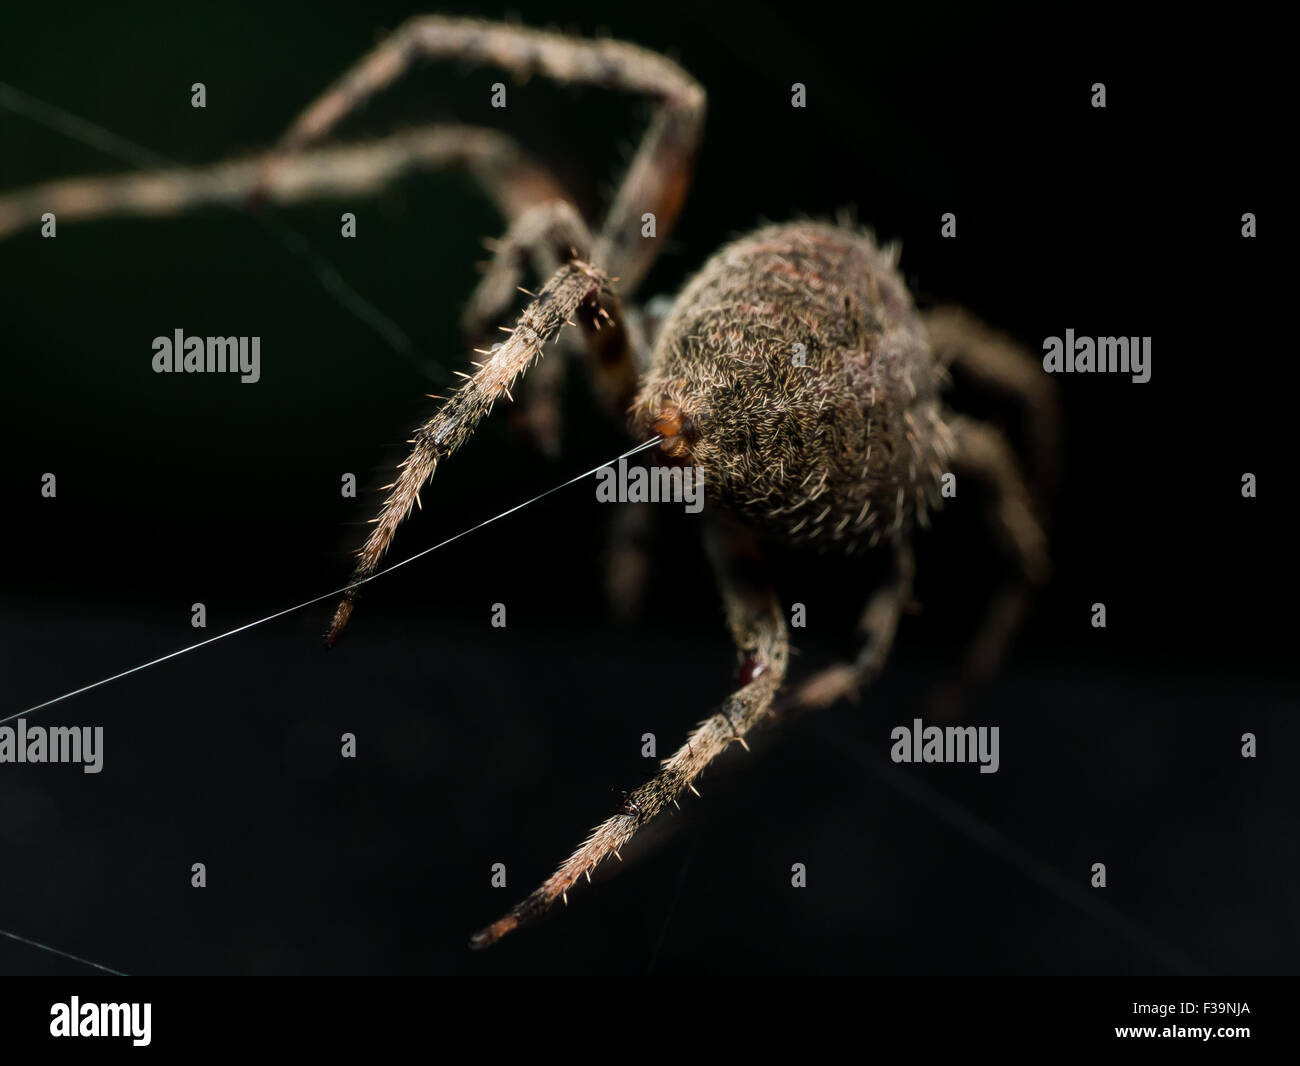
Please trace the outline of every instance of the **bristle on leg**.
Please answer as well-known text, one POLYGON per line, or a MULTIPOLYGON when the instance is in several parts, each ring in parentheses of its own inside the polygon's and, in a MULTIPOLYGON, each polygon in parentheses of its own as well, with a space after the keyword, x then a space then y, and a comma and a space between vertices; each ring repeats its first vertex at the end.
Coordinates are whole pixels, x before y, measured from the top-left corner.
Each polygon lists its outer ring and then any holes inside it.
POLYGON ((612 300, 604 273, 583 261, 573 260, 562 265, 522 313, 509 335, 472 374, 461 374, 465 381, 414 435, 412 452, 401 465, 399 474, 361 551, 348 589, 337 608, 324 640, 327 646, 333 646, 351 616, 359 588, 374 575, 397 530, 415 506, 421 506, 419 490, 433 475, 439 462, 453 454, 471 437, 476 427, 503 395, 508 395, 511 383, 542 355, 544 347, 571 316, 578 313, 586 328, 594 319, 602 293, 612 300))

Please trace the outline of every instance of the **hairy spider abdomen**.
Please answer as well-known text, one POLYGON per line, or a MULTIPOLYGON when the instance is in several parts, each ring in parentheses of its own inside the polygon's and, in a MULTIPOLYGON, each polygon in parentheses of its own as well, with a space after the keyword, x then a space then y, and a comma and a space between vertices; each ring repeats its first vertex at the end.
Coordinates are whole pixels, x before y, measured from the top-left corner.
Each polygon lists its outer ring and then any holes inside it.
POLYGON ((721 249, 684 288, 662 326, 633 415, 637 429, 664 436, 663 450, 673 459, 702 469, 707 500, 766 534, 789 542, 853 548, 925 515, 936 503, 951 444, 938 401, 945 373, 935 359, 891 251, 881 251, 866 233, 834 225, 803 222, 766 227, 721 249))

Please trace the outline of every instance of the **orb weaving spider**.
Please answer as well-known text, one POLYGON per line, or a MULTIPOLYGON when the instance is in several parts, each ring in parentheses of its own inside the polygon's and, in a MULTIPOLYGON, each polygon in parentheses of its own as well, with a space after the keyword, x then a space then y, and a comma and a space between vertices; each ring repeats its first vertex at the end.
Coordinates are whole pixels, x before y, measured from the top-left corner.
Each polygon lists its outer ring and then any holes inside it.
MULTIPOLYGON (((0 200, 0 238, 51 210, 62 218, 124 213, 161 214, 209 203, 283 202, 378 187, 405 168, 457 165, 474 173, 509 224, 465 312, 466 330, 478 337, 504 316, 527 269, 547 279, 508 330, 416 433, 325 637, 333 644, 352 613, 359 588, 372 574, 439 463, 452 455, 551 342, 556 355, 584 349, 599 396, 612 416, 627 416, 638 440, 656 439, 660 462, 693 465, 704 477, 706 545, 718 579, 739 662, 738 688, 537 890, 470 941, 484 947, 544 911, 689 789, 711 762, 771 712, 786 677, 789 647, 782 606, 763 574, 763 542, 849 552, 880 545, 892 554, 890 577, 868 602, 860 623, 865 639, 855 660, 819 672, 789 694, 791 707, 820 707, 854 695, 880 672, 912 592, 914 531, 939 504, 947 475, 969 475, 987 485, 988 516, 1017 570, 994 599, 964 661, 962 685, 989 674, 1048 571, 1043 504, 1054 478, 1057 397, 1039 365, 1013 343, 954 307, 918 313, 896 267, 896 252, 850 226, 805 221, 766 226, 718 250, 662 314, 650 314, 631 302, 682 210, 705 115, 706 91, 674 61, 641 47, 466 19, 428 16, 413 18, 387 38, 303 112, 274 149, 262 158, 207 167, 54 182, 0 200), (478 127, 433 126, 357 146, 317 147, 338 122, 422 58, 466 60, 650 97, 654 116, 599 228, 591 228, 547 169, 500 132, 478 127), (1036 475, 1027 481, 1010 446, 995 428, 949 411, 940 397, 953 365, 1026 406, 1036 475)), ((525 419, 542 445, 554 448, 559 418, 555 356, 529 380, 525 419)))

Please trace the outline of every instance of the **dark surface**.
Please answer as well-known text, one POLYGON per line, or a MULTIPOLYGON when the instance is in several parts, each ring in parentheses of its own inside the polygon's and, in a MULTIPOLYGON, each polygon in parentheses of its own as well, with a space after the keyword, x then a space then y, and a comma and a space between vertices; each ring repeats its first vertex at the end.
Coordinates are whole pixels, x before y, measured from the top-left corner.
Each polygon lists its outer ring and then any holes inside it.
MULTIPOLYGON (((846 208, 903 247, 902 268, 920 298, 958 300, 1039 352, 1042 337, 1065 332, 1153 336, 1153 380, 1063 377, 1068 461, 1053 541, 1056 578, 1004 670, 969 708, 968 721, 1002 728, 1002 769, 891 766, 888 730, 918 714, 929 686, 953 663, 999 570, 973 500, 961 499, 920 544, 919 617, 906 619, 892 670, 861 703, 767 731, 708 772, 695 799, 552 919, 482 955, 466 950, 467 936, 531 890, 646 771, 639 737, 654 730, 663 755, 729 691, 732 657, 692 516, 669 510, 657 526, 646 615, 617 626, 602 598, 600 562, 611 512, 578 484, 375 584, 334 654, 319 647, 326 602, 42 711, 32 723, 106 727, 106 771, 0 766, 0 927, 132 973, 357 972, 1295 972, 1299 953, 1293 530, 1287 501, 1293 358, 1278 319, 1276 67, 1257 51, 1093 15, 1034 25, 886 12, 868 26, 808 5, 642 11, 516 4, 527 22, 599 29, 673 52, 712 94, 704 151, 681 226, 643 293, 670 292, 723 240, 762 221, 846 208), (938 216, 957 211, 959 239, 939 240, 938 216), (360 759, 337 758, 343 731, 359 735, 360 759), (794 80, 809 83, 808 111, 788 107, 794 80), (1086 106, 1094 80, 1108 83, 1108 110, 1086 106), (1259 214, 1261 238, 1238 236, 1244 210, 1259 214), (210 888, 189 888, 192 862, 208 864, 210 888), (807 863, 809 888, 790 888, 790 863, 807 863), (1242 472, 1259 476, 1259 499, 1240 498, 1242 472), (1244 731, 1259 736, 1260 758, 1239 757, 1244 731), (1096 861, 1107 863, 1110 888, 1087 887, 1096 861), (489 887, 492 863, 507 863, 509 888, 489 887), (1108 604, 1108 629, 1088 625, 1093 602, 1108 604), (507 603, 509 627, 489 627, 494 602, 507 603)), ((0 602, 0 717, 339 586, 378 495, 340 499, 341 472, 378 487, 435 387, 336 302, 270 225, 217 209, 167 220, 62 224, 55 242, 25 234, 0 244, 6 408, 0 439, 7 565, 0 602), (150 339, 173 329, 263 336, 261 383, 152 374, 150 339), (58 500, 38 497, 43 471, 59 474, 58 500), (194 601, 207 603, 208 630, 189 628, 194 601)), ((262 147, 408 8, 280 4, 273 12, 161 5, 103 11, 13 10, 0 45, 0 79, 177 160, 195 164, 262 147), (207 111, 188 106, 193 81, 207 82, 207 111)), ((457 318, 497 218, 466 180, 426 174, 360 203, 325 203, 276 213, 441 364, 463 365, 457 318), (361 238, 338 239, 339 211, 358 212, 361 238)), ((502 123, 559 171, 587 208, 599 202, 644 122, 644 106, 609 94, 513 85, 505 116, 485 106, 495 71, 424 68, 342 129, 360 137, 440 118, 502 123)), ((403 558, 619 453, 627 439, 602 422, 575 375, 564 459, 548 464, 495 417, 440 475, 394 549, 403 558)), ((795 676, 852 650, 851 625, 872 584, 872 564, 779 558, 782 596, 809 605, 795 676)), ((96 150, 0 109, 0 189, 120 166, 96 150)), ((76 964, 0 939, 0 973, 83 972, 76 964)), ((981 394, 958 394, 968 408, 1003 419, 1010 413, 981 394)))

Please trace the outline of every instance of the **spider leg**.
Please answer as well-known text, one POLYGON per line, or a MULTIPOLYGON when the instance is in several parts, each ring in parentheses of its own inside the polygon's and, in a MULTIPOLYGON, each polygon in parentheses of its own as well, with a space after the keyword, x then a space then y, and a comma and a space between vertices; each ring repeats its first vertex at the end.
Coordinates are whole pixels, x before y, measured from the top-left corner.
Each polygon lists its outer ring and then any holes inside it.
POLYGON ((563 390, 566 372, 571 352, 570 332, 566 330, 561 334, 548 358, 542 361, 523 383, 520 401, 511 411, 511 424, 551 459, 557 459, 561 452, 563 421, 563 390))
POLYGON ((565 193, 552 176, 508 137, 493 130, 464 126, 433 125, 371 142, 318 150, 282 161, 268 177, 265 158, 237 160, 202 166, 60 180, 17 190, 0 197, 0 240, 40 220, 43 213, 52 211, 60 221, 127 215, 154 216, 175 214, 204 205, 244 206, 256 188, 263 197, 279 204, 356 194, 368 195, 407 171, 461 166, 476 177, 506 218, 515 218, 535 202, 563 198, 565 193))
POLYGON ((572 204, 563 199, 532 204, 512 221, 504 237, 493 242, 493 257, 464 311, 462 325, 468 336, 481 336, 516 299, 518 288, 525 276, 525 266, 530 261, 538 277, 550 277, 562 262, 570 258, 586 259, 590 256, 592 240, 588 228, 572 204))
POLYGON ((653 505, 645 502, 630 502, 620 505, 614 512, 609 533, 609 546, 605 564, 605 588, 607 597, 615 614, 624 618, 635 615, 641 608, 649 571, 649 554, 647 545, 652 527, 653 505))
POLYGON ((862 686, 872 683, 883 668, 891 650, 902 614, 911 600, 914 576, 914 556, 911 546, 899 540, 894 545, 892 572, 889 581, 872 596, 858 624, 867 638, 855 661, 831 666, 803 682, 793 695, 793 706, 802 709, 823 708, 845 697, 855 699, 862 686))
MULTIPOLYGON (((587 259, 593 242, 589 230, 575 208, 565 200, 553 200, 532 205, 512 221, 504 237, 490 244, 494 255, 462 314, 462 328, 469 339, 480 339, 516 300, 529 261, 537 278, 550 277, 567 258, 587 259)), ((550 456, 559 453, 562 421, 562 387, 568 359, 581 344, 573 329, 562 330, 552 352, 524 382, 520 404, 512 411, 513 420, 550 456)))
MULTIPOLYGON (((463 325, 468 336, 480 336, 515 298, 528 259, 539 276, 549 276, 567 256, 586 257, 592 243, 590 233, 574 207, 564 200, 534 205, 512 223, 506 235, 494 244, 494 256, 465 311, 463 325)), ((636 613, 642 597, 648 566, 644 543, 650 520, 651 505, 630 503, 615 509, 606 564, 606 591, 615 613, 625 617, 636 613)), ((549 358, 541 361, 525 381, 519 404, 513 410, 517 422, 550 456, 559 452, 562 423, 562 389, 566 365, 578 340, 574 329, 563 329, 549 358)), ((633 352, 634 358, 593 365, 597 388, 610 414, 622 414, 634 390, 638 368, 648 362, 648 352, 633 352)), ((633 349, 637 347, 639 335, 628 307, 623 317, 633 349)))
POLYGON ((620 290, 633 295, 657 259, 680 214, 688 193, 704 119, 706 100, 704 88, 675 66, 679 78, 665 81, 659 89, 661 104, 644 136, 603 223, 596 251, 620 282, 620 290), (655 227, 653 239, 644 235, 644 215, 653 214, 655 227))
POLYGON ((419 501, 419 490, 434 473, 438 464, 464 444, 501 396, 513 399, 509 386, 542 354, 544 347, 574 315, 582 325, 595 358, 602 357, 611 343, 617 345, 621 332, 619 304, 603 272, 576 258, 563 264, 521 314, 509 336, 491 352, 481 352, 487 358, 473 375, 460 374, 467 379, 417 432, 411 442, 414 446, 376 519, 375 528, 363 546, 348 589, 338 607, 325 639, 332 645, 350 617, 359 586, 373 574, 398 528, 419 501))
POLYGON ((546 882, 499 920, 473 936, 471 947, 487 947, 519 926, 543 913, 587 872, 627 844, 641 828, 685 793, 704 769, 734 741, 740 741, 767 712, 785 674, 788 657, 787 631, 780 601, 761 575, 761 560, 754 540, 736 528, 710 527, 709 548, 724 599, 728 621, 742 666, 742 687, 732 694, 716 713, 697 726, 683 746, 663 762, 657 775, 627 796, 618 813, 603 822, 546 882))
POLYGON ((963 309, 953 306, 941 306, 922 315, 935 356, 945 365, 958 365, 981 383, 1016 398, 1026 409, 1034 476, 1033 487, 1042 512, 1056 485, 1060 451, 1059 428, 1061 416, 1058 391, 1038 362, 1010 337, 992 329, 963 309))
POLYGON ((630 296, 652 263, 682 208, 703 119, 706 94, 700 85, 674 62, 645 48, 619 41, 584 39, 517 26, 436 15, 414 17, 391 34, 306 109, 283 136, 268 167, 268 181, 283 161, 323 137, 344 117, 405 73, 417 59, 459 59, 494 64, 523 78, 537 71, 563 83, 589 84, 648 95, 658 100, 658 109, 617 195, 593 255, 621 282, 621 289, 630 296), (656 214, 656 239, 641 238, 641 216, 648 212, 656 214))
POLYGON ((1051 571, 1046 536, 1033 507, 1031 497, 1013 450, 1001 433, 989 425, 970 418, 954 416, 949 423, 956 444, 950 461, 955 472, 969 474, 986 483, 990 492, 986 515, 1019 571, 994 595, 965 657, 959 680, 940 689, 933 703, 934 711, 950 717, 959 705, 964 692, 992 674, 1024 616, 1035 591, 1045 585, 1051 571))
MULTIPOLYGON (((468 336, 481 336, 515 298, 528 258, 538 276, 549 277, 561 263, 571 259, 587 259, 593 237, 574 206, 567 201, 559 200, 533 205, 512 222, 505 236, 496 242, 494 256, 468 304, 462 322, 468 336)), ((641 373, 650 360, 638 317, 628 308, 612 308, 602 328, 584 333, 592 376, 598 396, 611 416, 623 416, 634 398, 641 373)), ((536 436, 545 451, 555 453, 559 446, 561 391, 566 358, 578 343, 574 329, 561 330, 555 352, 560 357, 546 361, 526 384, 537 382, 534 390, 526 395, 522 415, 525 426, 536 436)))
MULTIPOLYGON (((568 258, 589 259, 593 241, 589 229, 575 208, 568 200, 553 200, 532 205, 512 221, 504 237, 491 243, 493 257, 465 309, 461 325, 468 336, 480 338, 514 300, 529 260, 537 276, 548 277, 568 258)), ((630 307, 624 307, 623 326, 632 349, 628 354, 632 365, 617 365, 613 359, 597 368, 597 385, 611 413, 624 414, 640 375, 648 368, 650 355, 640 316, 630 307)), ((571 330, 561 334, 562 340, 575 337, 571 330)))

